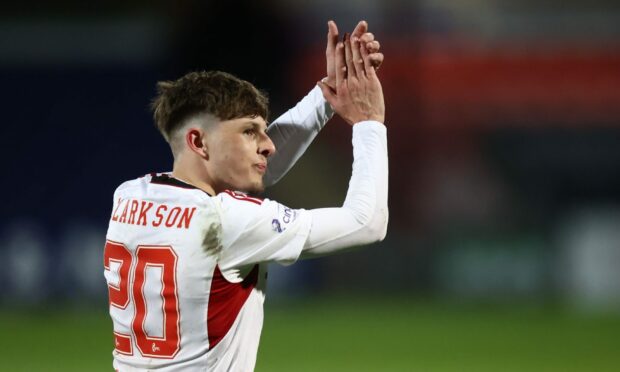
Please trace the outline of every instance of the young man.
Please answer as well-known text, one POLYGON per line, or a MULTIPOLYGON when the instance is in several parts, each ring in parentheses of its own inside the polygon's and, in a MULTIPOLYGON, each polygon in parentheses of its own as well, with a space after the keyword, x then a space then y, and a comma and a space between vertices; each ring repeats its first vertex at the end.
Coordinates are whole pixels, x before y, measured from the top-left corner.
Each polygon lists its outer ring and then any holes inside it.
POLYGON ((301 257, 312 257, 334 253, 344 248, 371 243, 383 239, 387 226, 387 152, 383 94, 372 63, 382 60, 377 44, 364 38, 365 25, 336 45, 337 35, 335 24, 330 23, 327 53, 329 77, 293 109, 270 125, 275 129, 267 130, 267 98, 249 83, 222 72, 191 73, 174 82, 160 83, 158 96, 153 105, 156 124, 170 145, 174 156, 173 173, 153 174, 123 183, 115 192, 113 209, 104 254, 105 276, 109 287, 110 309, 115 334, 114 367, 119 371, 150 370, 252 371, 254 367, 262 324, 267 262, 291 264, 301 257), (330 115, 330 107, 353 127, 354 163, 347 197, 342 207, 310 210, 292 209, 274 201, 248 196, 263 191, 265 175, 270 172, 269 179, 276 180, 292 165, 330 115), (272 170, 270 160, 276 149, 272 138, 283 143, 285 159, 272 170))

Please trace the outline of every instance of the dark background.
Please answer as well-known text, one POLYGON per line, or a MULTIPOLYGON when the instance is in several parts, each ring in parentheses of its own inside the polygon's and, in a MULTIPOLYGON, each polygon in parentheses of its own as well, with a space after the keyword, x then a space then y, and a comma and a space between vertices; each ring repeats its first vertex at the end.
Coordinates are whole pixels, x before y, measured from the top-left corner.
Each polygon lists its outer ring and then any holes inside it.
MULTIPOLYGON (((336 293, 379 294, 485 300, 562 301, 582 308, 617 308, 620 297, 620 124, 620 8, 612 1, 477 1, 464 4, 445 1, 319 2, 257 1, 97 2, 87 4, 22 2, 4 7, 0 22, 0 100, 2 107, 3 206, 0 210, 1 260, 6 264, 0 275, 2 306, 71 302, 105 304, 106 290, 102 274, 101 255, 114 188, 121 182, 154 171, 170 170, 172 162, 168 147, 153 126, 148 106, 158 80, 175 79, 189 71, 218 69, 234 73, 270 93, 273 119, 292 106, 324 75, 324 46, 328 19, 335 19, 342 32, 352 30, 358 20, 365 19, 381 44, 386 60, 379 73, 385 90, 390 158, 390 228, 385 242, 345 255, 300 263, 290 268, 272 268, 271 292, 277 298, 336 293)), ((344 199, 351 165, 350 128, 334 118, 293 172, 265 195, 294 207, 338 206, 344 199)))

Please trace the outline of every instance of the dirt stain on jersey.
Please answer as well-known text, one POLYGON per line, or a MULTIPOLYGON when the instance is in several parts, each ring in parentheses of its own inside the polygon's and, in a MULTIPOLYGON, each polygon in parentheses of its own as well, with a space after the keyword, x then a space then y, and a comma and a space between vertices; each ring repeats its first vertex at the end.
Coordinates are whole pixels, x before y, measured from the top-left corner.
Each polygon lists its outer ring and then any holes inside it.
POLYGON ((202 244, 203 250, 209 255, 215 255, 219 254, 222 249, 221 238, 221 223, 213 221, 209 224, 205 232, 202 244))

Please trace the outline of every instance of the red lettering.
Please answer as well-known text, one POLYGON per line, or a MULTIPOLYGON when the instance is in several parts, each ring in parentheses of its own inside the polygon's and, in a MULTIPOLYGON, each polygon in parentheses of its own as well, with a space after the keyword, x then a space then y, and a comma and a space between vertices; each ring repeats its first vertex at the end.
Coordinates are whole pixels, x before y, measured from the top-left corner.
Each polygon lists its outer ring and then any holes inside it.
POLYGON ((140 210, 138 220, 136 224, 146 226, 147 222, 146 218, 146 214, 150 209, 153 205, 153 204, 154 203, 150 202, 142 201, 140 210))
POLYGON ((152 224, 154 227, 158 227, 161 223, 163 219, 163 215, 161 212, 161 210, 165 211, 167 210, 167 206, 165 205, 161 205, 157 208, 156 213, 156 217, 158 217, 158 221, 156 223, 154 220, 152 224))
POLYGON ((134 200, 132 200, 132 203, 130 211, 129 219, 128 223, 130 224, 134 224, 135 222, 135 215, 138 209, 139 205, 138 201, 134 200))
POLYGON ((117 221, 118 219, 118 215, 116 214, 121 204, 122 200, 123 199, 119 197, 118 200, 117 205, 112 214, 112 221, 117 221))
POLYGON ((188 228, 194 213, 196 209, 196 207, 192 207, 194 208, 191 208, 191 213, 189 208, 185 208, 178 225, 177 224, 177 228, 179 228, 184 227, 185 229, 189 229, 188 228))
POLYGON ((168 227, 172 227, 175 223, 181 211, 181 208, 179 207, 174 207, 170 212, 166 221, 165 226, 168 227), (172 220, 170 219, 173 218, 172 220))
POLYGON ((129 200, 126 201, 125 206, 122 214, 119 220, 120 223, 126 223, 127 213, 128 212, 129 200))

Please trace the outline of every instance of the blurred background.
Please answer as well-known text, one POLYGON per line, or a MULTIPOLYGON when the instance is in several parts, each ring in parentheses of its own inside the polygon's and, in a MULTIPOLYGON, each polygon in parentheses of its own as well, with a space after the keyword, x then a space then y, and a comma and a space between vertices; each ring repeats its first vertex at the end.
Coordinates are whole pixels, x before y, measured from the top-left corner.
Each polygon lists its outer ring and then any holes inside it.
MULTIPOLYGON (((118 2, 25 1, 4 5, 0 20, 0 101, 3 107, 2 154, 3 170, 0 245, 0 333, 7 335, 0 343, 2 370, 111 370, 112 326, 107 314, 107 290, 103 276, 102 251, 115 187, 125 180, 172 168, 170 149, 154 127, 148 108, 157 81, 175 79, 189 71, 217 69, 232 72, 270 93, 272 120, 292 106, 325 75, 324 52, 327 20, 335 19, 342 34, 353 29, 358 20, 367 19, 387 58, 379 72, 386 99, 390 162, 390 225, 385 242, 337 256, 271 268, 266 319, 257 370, 403 371, 416 370, 515 370, 600 371, 617 369, 620 323, 620 6, 616 1, 530 0, 311 1, 133 1, 118 2), (34 353, 44 357, 42 362, 23 356, 34 353)), ((351 168, 350 127, 334 118, 296 167, 264 196, 297 208, 337 206, 344 200, 351 168)))

